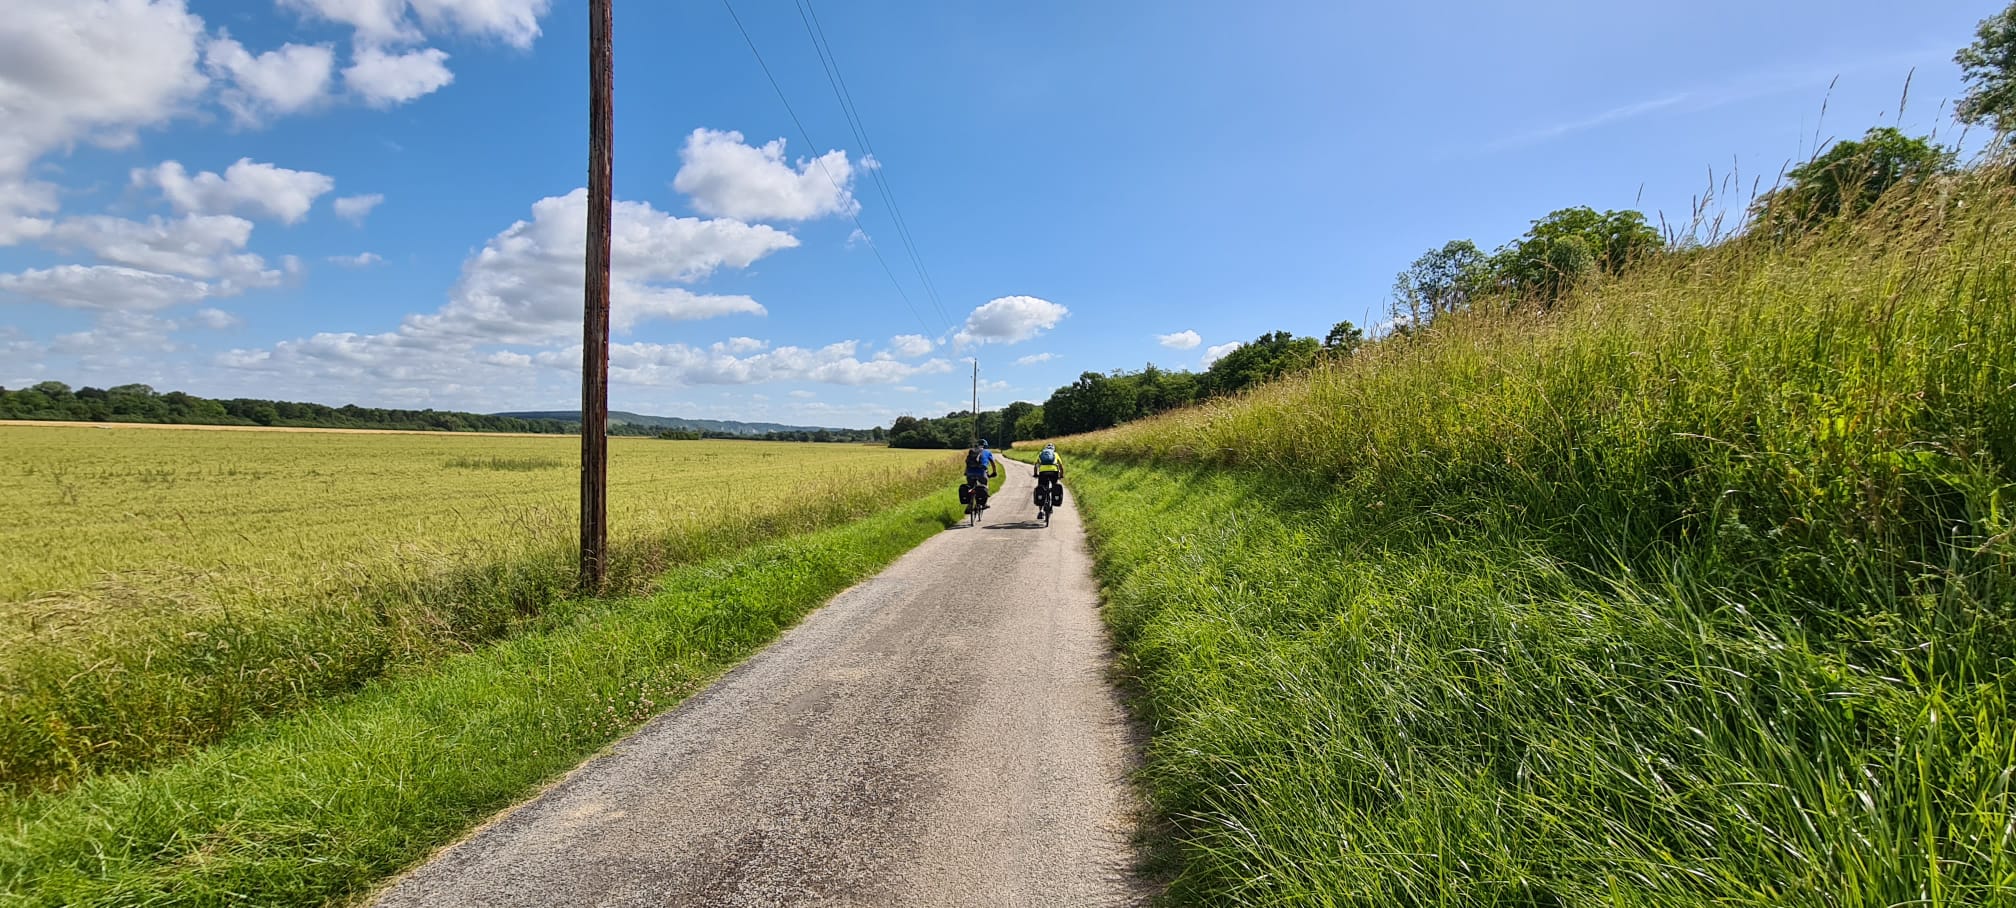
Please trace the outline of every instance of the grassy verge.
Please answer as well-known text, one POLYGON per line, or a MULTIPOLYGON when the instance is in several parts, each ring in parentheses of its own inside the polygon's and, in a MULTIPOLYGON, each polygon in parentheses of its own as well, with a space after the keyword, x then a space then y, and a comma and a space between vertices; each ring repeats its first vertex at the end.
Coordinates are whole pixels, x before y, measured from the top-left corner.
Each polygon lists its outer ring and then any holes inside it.
POLYGON ((355 897, 712 679, 849 584, 865 578, 956 519, 957 503, 940 481, 927 497, 845 526, 796 537, 670 572, 648 598, 561 603, 523 634, 445 661, 425 674, 371 683, 355 696, 242 728, 232 739, 141 773, 93 775, 64 791, 25 796, 0 804, 0 905, 315 904, 355 897))
MULTIPOLYGON (((173 584, 137 583, 114 599, 76 605, 74 619, 0 637, 0 785, 15 791, 59 788, 89 773, 137 767, 222 738, 246 720, 300 709, 378 677, 422 670, 440 659, 538 624, 546 608, 573 595, 576 574, 572 520, 551 514, 502 529, 494 541, 344 572, 332 567, 335 585, 286 582, 258 595, 216 600, 200 587, 179 596, 173 584)), ((647 590, 668 569, 720 556, 784 536, 859 520, 887 506, 943 487, 949 461, 858 464, 837 475, 806 476, 792 469, 774 468, 767 478, 797 494, 716 492, 728 498, 641 522, 647 528, 612 539, 609 592, 629 595, 647 590)), ((672 483, 679 495, 668 507, 695 497, 695 490, 672 483)), ((314 522, 297 501, 287 506, 303 521, 314 522)))
POLYGON ((1066 443, 1072 487, 1085 511, 1118 640, 1141 684, 1152 733, 1148 777, 1153 802, 1178 828, 1176 902, 1201 905, 1852 906, 2016 904, 2016 717, 2016 280, 2016 203, 2007 171, 1993 170, 1790 244, 1747 240, 1662 257, 1545 315, 1474 312, 1250 395, 1066 443))

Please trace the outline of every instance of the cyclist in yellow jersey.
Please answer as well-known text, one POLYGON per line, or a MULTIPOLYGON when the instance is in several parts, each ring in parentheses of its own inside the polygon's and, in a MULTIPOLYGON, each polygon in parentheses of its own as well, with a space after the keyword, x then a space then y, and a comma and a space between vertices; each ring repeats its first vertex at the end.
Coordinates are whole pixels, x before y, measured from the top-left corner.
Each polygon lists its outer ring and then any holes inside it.
POLYGON ((1061 504, 1064 468, 1062 458, 1053 445, 1046 445, 1040 454, 1033 474, 1037 481, 1036 495, 1035 500, 1039 505, 1045 501, 1045 495, 1053 506, 1061 504))

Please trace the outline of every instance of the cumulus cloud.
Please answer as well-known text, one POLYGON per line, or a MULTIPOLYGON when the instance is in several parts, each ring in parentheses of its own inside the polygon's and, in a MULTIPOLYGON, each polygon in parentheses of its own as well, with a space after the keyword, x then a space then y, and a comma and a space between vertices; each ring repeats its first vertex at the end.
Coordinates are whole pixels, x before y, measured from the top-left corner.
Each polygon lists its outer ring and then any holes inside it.
POLYGON ((453 75, 446 66, 448 54, 436 48, 425 48, 408 52, 389 52, 375 46, 364 46, 353 52, 353 64, 343 70, 344 84, 371 106, 383 108, 413 100, 445 87, 453 81, 453 75))
MULTIPOLYGON (((500 345, 541 345, 576 338, 580 327, 586 211, 585 189, 535 202, 530 219, 511 224, 465 261, 463 272, 447 303, 434 313, 408 316, 395 331, 378 333, 327 332, 261 349, 235 349, 217 357, 218 365, 257 372, 282 382, 361 384, 416 401, 454 401, 488 393, 486 370, 517 369, 531 362, 579 365, 579 350, 533 354, 493 349, 500 345)), ((698 294, 675 284, 702 279, 722 268, 743 268, 769 253, 798 245, 788 233, 737 221, 672 217, 644 203, 618 201, 615 205, 612 254, 612 325, 621 332, 646 319, 697 319, 729 314, 763 314, 765 309, 747 296, 698 294)), ((699 352, 767 364, 794 361, 802 354, 783 350, 761 353, 768 345, 754 338, 738 337, 699 352)), ((639 358, 634 346, 628 356, 635 377, 668 368, 639 358)), ((834 376, 846 374, 848 356, 818 363, 834 376)))
POLYGON ((363 268, 384 262, 383 258, 375 253, 367 251, 353 255, 335 255, 326 257, 328 261, 341 267, 352 268, 363 268))
POLYGON ((151 217, 144 222, 106 216, 77 217, 64 220, 51 231, 47 240, 60 248, 82 248, 104 261, 133 268, 221 282, 213 291, 222 296, 247 288, 276 285, 282 276, 278 270, 268 270, 262 257, 242 251, 254 227, 250 221, 230 215, 190 215, 174 219, 151 217))
POLYGON ((170 159, 151 169, 141 168, 131 171, 130 178, 134 186, 157 186, 165 199, 178 211, 186 213, 221 214, 243 211, 266 215, 291 225, 306 217, 315 200, 334 188, 334 179, 318 172, 293 170, 241 158, 228 167, 223 175, 207 171, 190 176, 182 164, 170 159))
POLYGON ((226 330, 242 326, 244 321, 234 314, 215 308, 205 308, 194 313, 194 321, 203 327, 213 330, 226 330))
POLYGON ((1200 345, 1202 341, 1201 337, 1195 330, 1185 330, 1176 333, 1157 335, 1156 339, 1160 345, 1170 349, 1181 350, 1187 350, 1192 349, 1200 345))
MULTIPOLYGON (((515 223, 468 260, 449 304, 436 314, 408 317, 403 331, 509 343, 537 343, 570 336, 579 329, 587 213, 585 188, 566 195, 543 199, 533 205, 533 219, 515 223)), ((668 283, 698 280, 723 267, 742 268, 772 252, 799 245, 795 237, 770 227, 733 221, 672 217, 645 203, 618 201, 613 210, 611 323, 620 332, 648 319, 700 319, 732 314, 765 314, 763 307, 745 295, 699 295, 668 283)))
POLYGON ((156 125, 189 111, 209 82, 197 66, 204 27, 201 19, 188 13, 181 0, 11 0, 0 20, 0 147, 0 245, 43 235, 51 225, 43 217, 58 208, 54 186, 26 178, 30 165, 45 152, 83 142, 116 148, 132 144, 140 128, 156 125))
POLYGON ((996 343, 1013 344, 1028 340, 1053 327, 1068 314, 1068 309, 1059 304, 1031 296, 1010 296, 995 299, 973 310, 956 336, 959 343, 996 343))
POLYGON ((831 214, 851 215, 860 208, 849 190, 855 169, 844 151, 835 150, 815 159, 798 161, 795 168, 785 158, 785 141, 779 138, 757 148, 744 143, 743 133, 701 128, 690 134, 680 153, 683 164, 673 180, 673 188, 691 198, 696 209, 706 214, 749 220, 807 220, 831 214))
POLYGON ((1020 357, 1015 361, 1017 365, 1026 366, 1038 364, 1056 359, 1057 355, 1046 351, 1045 353, 1033 354, 1020 357))
POLYGON ((281 4, 307 17, 347 25, 354 29, 357 40, 366 44, 397 44, 421 41, 426 32, 440 33, 453 31, 467 36, 498 40, 520 49, 529 48, 541 32, 538 21, 550 8, 550 0, 281 0, 281 4))
MULTIPOLYGON (((704 347, 675 344, 632 343, 611 345, 610 380, 639 386, 670 387, 713 384, 736 385, 784 381, 806 381, 852 386, 899 383, 918 375, 950 372, 951 364, 940 358, 914 364, 887 360, 863 361, 858 356, 859 342, 849 340, 814 349, 792 346, 740 356, 727 342, 704 347)), ((539 354, 535 359, 548 366, 578 367, 580 352, 578 345, 572 349, 539 354)))
POLYGON ((207 43, 204 50, 205 67, 213 76, 231 85, 221 93, 222 101, 242 126, 256 124, 273 115, 291 113, 306 109, 327 98, 334 65, 334 52, 329 44, 305 45, 290 43, 255 56, 227 35, 221 34, 207 43))
POLYGON ((135 354, 171 352, 178 348, 168 336, 180 327, 176 323, 141 311, 112 311, 99 315, 89 330, 60 335, 50 344, 50 352, 83 357, 90 368, 102 370, 109 366, 139 363, 135 354))
POLYGON ((935 344, 930 338, 915 334, 906 334, 892 337, 888 346, 889 352, 900 358, 915 358, 929 353, 935 348, 935 344))
POLYGON ((122 310, 158 310, 203 299, 213 294, 211 285, 202 281, 120 266, 85 266, 72 264, 0 275, 0 294, 30 298, 68 308, 103 311, 122 310))
POLYGON ((334 201, 333 205, 336 215, 360 227, 366 218, 385 199, 382 194, 373 193, 353 196, 339 197, 334 201))
POLYGON ((1201 364, 1207 368, 1226 355, 1243 346, 1243 342, 1234 341, 1206 348, 1201 364))

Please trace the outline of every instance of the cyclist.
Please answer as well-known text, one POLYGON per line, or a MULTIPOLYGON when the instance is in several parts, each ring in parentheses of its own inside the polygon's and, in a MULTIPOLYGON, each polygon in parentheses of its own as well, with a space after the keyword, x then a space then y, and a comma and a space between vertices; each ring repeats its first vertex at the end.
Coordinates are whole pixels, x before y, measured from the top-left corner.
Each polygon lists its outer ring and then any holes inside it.
POLYGON ((1035 500, 1039 506, 1047 500, 1052 506, 1061 503, 1061 484, 1064 474, 1062 457, 1056 450, 1053 444, 1047 444, 1039 455, 1033 474, 1037 481, 1035 500))
POLYGON ((990 472, 994 476, 1000 476, 1000 468, 998 459, 989 449, 987 439, 980 439, 975 447, 969 449, 966 456, 965 467, 966 486, 962 486, 962 505, 969 494, 963 490, 968 487, 973 487, 979 496, 978 504, 983 510, 986 506, 987 492, 987 482, 990 472))

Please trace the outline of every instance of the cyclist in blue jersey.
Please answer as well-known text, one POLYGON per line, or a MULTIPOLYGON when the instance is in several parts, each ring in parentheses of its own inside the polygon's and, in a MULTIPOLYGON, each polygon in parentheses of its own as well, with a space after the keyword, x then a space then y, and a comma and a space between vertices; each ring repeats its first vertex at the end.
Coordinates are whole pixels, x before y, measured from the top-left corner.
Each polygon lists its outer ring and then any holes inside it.
POLYGON ((987 440, 981 438, 976 446, 967 451, 965 463, 965 471, 966 485, 962 486, 962 504, 966 503, 969 494, 978 494, 980 508, 986 507, 987 489, 987 481, 991 475, 997 477, 1000 473, 999 459, 989 449, 987 440), (972 493, 965 492, 969 488, 974 489, 972 493))

